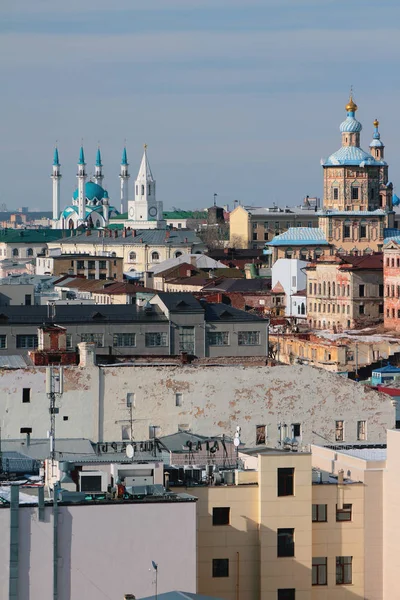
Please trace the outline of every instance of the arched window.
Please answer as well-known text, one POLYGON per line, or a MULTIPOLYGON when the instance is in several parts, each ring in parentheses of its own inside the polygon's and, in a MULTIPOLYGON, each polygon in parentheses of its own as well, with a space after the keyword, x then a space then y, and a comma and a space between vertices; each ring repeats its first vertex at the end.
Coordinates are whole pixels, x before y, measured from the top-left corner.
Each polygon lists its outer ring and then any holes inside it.
POLYGON ((16 248, 15 247, 12 251, 12 256, 17 257, 19 256, 19 250, 16 248))
POLYGON ((136 185, 136 195, 138 195, 138 185, 136 185))
POLYGON ((335 288, 335 282, 333 282, 332 285, 332 296, 335 296, 336 291, 335 288))
POLYGON ((141 191, 142 197, 145 193, 145 189, 143 184, 141 187, 141 191))
POLYGON ((160 257, 159 253, 157 252, 152 252, 151 256, 152 262, 156 262, 159 261, 160 257))
POLYGON ((29 257, 33 256, 33 250, 32 248, 28 248, 27 251, 27 257, 29 257))
POLYGON ((181 251, 177 251, 176 253, 175 251, 175 258, 177 258, 181 256, 182 254, 182 252, 181 251))
POLYGON ((117 256, 116 252, 112 252, 111 257, 116 257, 117 256))
POLYGON ((301 314, 304 315, 305 315, 305 304, 306 303, 302 302, 301 307, 301 314))
POLYGON ((135 262, 137 257, 135 252, 130 252, 129 257, 129 259, 131 262, 135 262))
POLYGON ((149 184, 148 187, 148 195, 151 195, 151 184, 149 184))
POLYGON ((367 236, 367 224, 366 220, 361 220, 360 227, 360 239, 368 237, 367 236))
POLYGON ((323 285, 323 294, 325 297, 326 293, 326 283, 324 280, 323 285))
POLYGON ((350 220, 346 220, 343 225, 343 237, 348 239, 349 238, 351 237, 351 222, 350 220))
POLYGON ((293 257, 293 249, 289 247, 289 248, 286 249, 285 254, 285 258, 290 259, 294 258, 293 257))

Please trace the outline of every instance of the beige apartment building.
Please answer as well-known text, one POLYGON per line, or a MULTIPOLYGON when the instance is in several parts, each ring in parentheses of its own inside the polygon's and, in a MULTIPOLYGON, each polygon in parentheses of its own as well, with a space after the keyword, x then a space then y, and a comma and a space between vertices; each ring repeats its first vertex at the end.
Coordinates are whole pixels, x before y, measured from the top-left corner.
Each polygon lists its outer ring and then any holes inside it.
POLYGON ((307 316, 310 327, 316 329, 333 329, 339 331, 354 328, 359 328, 371 325, 383 320, 383 263, 382 252, 369 255, 357 256, 350 255, 344 256, 324 256, 306 266, 307 279, 307 316))
POLYGON ((198 593, 230 600, 395 600, 399 597, 397 580, 400 567, 398 544, 400 533, 400 485, 398 475, 400 464, 400 430, 387 431, 387 445, 353 445, 311 446, 311 452, 295 452, 257 447, 239 454, 245 470, 236 470, 231 482, 222 471, 222 483, 218 485, 190 487, 185 490, 197 498, 198 556, 198 593))
POLYGON ((257 456, 241 455, 248 466, 256 466, 256 470, 236 471, 235 476, 237 485, 227 485, 189 488, 188 492, 198 498, 198 593, 230 600, 323 600, 329 599, 348 600, 364 599, 377 600, 379 596, 370 596, 365 586, 364 515, 364 483, 344 478, 343 483, 338 482, 338 477, 329 475, 329 469, 325 472, 312 470, 312 453, 299 453, 276 450, 263 451, 257 456))

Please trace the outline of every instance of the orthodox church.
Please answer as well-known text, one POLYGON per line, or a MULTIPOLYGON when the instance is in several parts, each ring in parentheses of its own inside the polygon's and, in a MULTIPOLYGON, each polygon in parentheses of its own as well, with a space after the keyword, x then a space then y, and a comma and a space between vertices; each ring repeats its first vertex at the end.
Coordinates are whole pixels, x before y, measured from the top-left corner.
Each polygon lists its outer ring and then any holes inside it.
POLYGON ((166 229, 166 223, 163 219, 163 202, 156 200, 156 182, 152 174, 147 155, 147 147, 145 144, 143 156, 134 186, 134 197, 132 201, 128 199, 129 166, 126 148, 123 149, 120 171, 120 210, 111 204, 107 190, 103 186, 103 167, 100 148, 98 148, 96 158, 94 176, 88 180, 83 146, 80 150, 77 176, 78 186, 73 194, 71 204, 67 206, 60 213, 60 197, 61 171, 58 148, 54 150, 53 171, 51 177, 53 181, 53 216, 52 227, 59 229, 75 229, 81 226, 92 228, 108 227, 111 218, 114 224, 123 224, 132 228, 149 229, 166 229))

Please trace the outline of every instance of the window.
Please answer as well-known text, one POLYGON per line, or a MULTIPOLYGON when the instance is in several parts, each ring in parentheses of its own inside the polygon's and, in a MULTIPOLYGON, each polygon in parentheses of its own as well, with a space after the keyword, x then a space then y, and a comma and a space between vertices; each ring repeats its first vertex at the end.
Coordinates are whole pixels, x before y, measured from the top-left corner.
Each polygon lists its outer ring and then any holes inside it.
POLYGON ((351 230, 350 223, 346 221, 344 224, 343 229, 343 237, 346 238, 350 238, 351 236, 351 230))
POLYGON ((212 522, 213 526, 228 525, 230 524, 230 507, 213 507, 212 520, 212 522))
POLYGON ((295 600, 295 589, 293 588, 287 588, 285 589, 278 589, 277 592, 277 600, 295 600))
POLYGON ((351 521, 352 519, 352 504, 345 504, 344 503, 343 508, 339 509, 340 508, 336 507, 336 520, 337 522, 346 521, 351 521))
POLYGON ((93 260, 89 260, 88 263, 88 269, 92 269, 91 270, 95 269, 95 261, 93 260))
POLYGON ((367 236, 367 226, 365 224, 361 224, 360 227, 360 238, 366 238, 367 236))
POLYGON ((82 333, 81 336, 81 342, 94 343, 96 344, 96 347, 104 347, 104 334, 100 333, 82 333))
POLYGON ((359 305, 359 313, 360 315, 364 315, 365 313, 365 309, 364 305, 359 305))
POLYGON ((82 260, 78 260, 77 263, 77 269, 84 269, 84 261, 82 260))
POLYGON ((163 347, 167 346, 167 333, 165 332, 150 332, 145 334, 145 343, 146 347, 163 347))
POLYGON ((68 350, 72 349, 72 334, 66 334, 66 349, 68 350))
POLYGON ((384 296, 384 288, 383 284, 379 284, 379 296, 382 297, 384 296))
POLYGON ((113 335, 113 346, 116 347, 135 347, 136 345, 136 334, 134 333, 118 333, 113 335))
POLYGON ((301 424, 299 423, 296 423, 292 424, 292 437, 301 437, 301 424))
POLYGON ((99 263, 99 269, 106 269, 107 266, 107 262, 104 260, 100 260, 99 263))
POLYGON ((315 522, 327 522, 327 505, 325 504, 313 504, 312 507, 312 521, 315 522))
POLYGON ((35 333, 30 335, 17 335, 16 338, 16 347, 18 348, 22 348, 33 349, 38 347, 38 337, 35 333))
POLYGON ((175 405, 178 407, 182 406, 183 398, 183 394, 181 393, 176 393, 175 396, 175 405))
POLYGON ((225 558, 226 559, 213 559, 212 562, 212 570, 213 578, 225 577, 229 577, 229 559, 225 558))
POLYGON ((145 188, 143 184, 141 187, 141 195, 143 196, 145 193, 145 188))
POLYGON ((266 444, 266 425, 256 425, 256 445, 262 445, 266 444))
POLYGON ((334 200, 338 200, 339 196, 339 190, 336 186, 334 189, 333 187, 333 198, 334 200))
POLYGON ((241 346, 255 346, 260 345, 260 332, 258 331, 239 331, 238 334, 238 345, 241 346))
POLYGON ((208 344, 211 346, 228 346, 229 344, 229 332, 209 332, 208 335, 208 344))
POLYGON ((294 557, 294 528, 282 528, 277 530, 277 557, 294 557))
POLYGON ((122 425, 121 428, 121 437, 122 441, 130 441, 132 438, 130 425, 122 425))
POLYGON ((63 421, 68 421, 68 419, 69 417, 67 416, 63 416, 63 421))
POLYGON ((32 248, 28 248, 26 253, 27 257, 32 257, 33 255, 33 250, 32 248))
POLYGON ((364 297, 365 295, 365 286, 364 284, 360 284, 359 287, 359 297, 364 297))
POLYGON ((327 585, 327 557, 312 557, 312 585, 327 585))
POLYGON ((135 393, 127 393, 126 398, 126 403, 128 408, 135 407, 135 393))
POLYGON ((152 252, 151 254, 151 258, 152 262, 158 262, 160 258, 160 256, 158 252, 152 252))
POLYGON ((257 232, 253 232, 252 239, 253 241, 257 241, 258 239, 257 232))
POLYGON ((182 252, 178 251, 176 252, 175 253, 175 257, 177 258, 181 256, 182 254, 182 252))
POLYGON ((277 496, 294 496, 294 468, 277 468, 277 496))
POLYGON ((179 352, 186 352, 190 354, 194 355, 195 345, 195 332, 194 327, 188 326, 181 326, 179 332, 179 352))
POLYGON ((340 442, 344 441, 344 422, 343 420, 339 420, 335 422, 335 441, 339 441, 340 442))
POLYGON ((7 336, 2 334, 1 336, 0 334, 0 349, 4 349, 7 348, 7 336))
POLYGON ((17 257, 19 256, 19 252, 17 248, 14 248, 12 251, 12 255, 13 257, 17 257))
POLYGON ((22 402, 25 403, 30 403, 30 392, 31 392, 30 388, 23 388, 22 393, 22 402))
POLYGON ((352 192, 351 197, 352 195, 352 200, 358 200, 359 198, 359 188, 357 186, 353 186, 352 188, 352 192))
POLYGON ((352 556, 340 556, 336 558, 336 584, 340 585, 341 584, 352 584, 352 556))

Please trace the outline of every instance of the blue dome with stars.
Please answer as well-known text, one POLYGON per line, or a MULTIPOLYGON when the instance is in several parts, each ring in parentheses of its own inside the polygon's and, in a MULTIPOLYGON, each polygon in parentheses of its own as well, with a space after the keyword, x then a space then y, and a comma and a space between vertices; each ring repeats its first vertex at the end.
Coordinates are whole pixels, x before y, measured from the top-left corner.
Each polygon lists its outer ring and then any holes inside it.
MULTIPOLYGON (((95 200, 100 201, 105 197, 106 191, 103 187, 91 181, 85 183, 85 194, 87 201, 92 202, 95 200)), ((73 194, 73 199, 76 200, 78 199, 78 189, 76 189, 73 194)))

